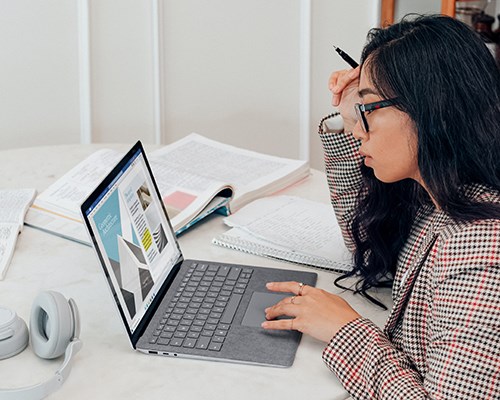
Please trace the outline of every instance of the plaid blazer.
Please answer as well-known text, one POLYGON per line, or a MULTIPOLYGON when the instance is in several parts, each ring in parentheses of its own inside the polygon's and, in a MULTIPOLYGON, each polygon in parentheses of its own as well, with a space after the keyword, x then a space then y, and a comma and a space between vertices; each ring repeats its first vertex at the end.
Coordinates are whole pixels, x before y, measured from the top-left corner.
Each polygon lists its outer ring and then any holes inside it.
MULTIPOLYGON (((466 223, 455 223, 431 205, 420 209, 408 240, 400 253, 393 288, 394 305, 383 331, 366 318, 359 318, 344 326, 332 339, 323 352, 323 358, 328 367, 333 371, 354 399, 500 399, 500 221, 492 219, 466 223)), ((346 225, 352 214, 354 201, 361 179, 359 166, 362 160, 358 152, 359 142, 350 134, 326 132, 320 123, 320 136, 324 147, 326 172, 333 206, 348 246, 352 247, 346 225)), ((469 197, 500 203, 500 193, 479 185, 472 185, 466 193, 469 197)))

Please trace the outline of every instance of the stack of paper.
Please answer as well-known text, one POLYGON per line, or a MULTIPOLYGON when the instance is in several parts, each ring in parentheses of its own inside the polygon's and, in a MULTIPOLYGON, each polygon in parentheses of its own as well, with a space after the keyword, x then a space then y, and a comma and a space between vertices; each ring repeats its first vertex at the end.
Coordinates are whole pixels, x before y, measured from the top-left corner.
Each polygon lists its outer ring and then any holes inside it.
POLYGON ((275 196, 257 200, 249 204, 231 216, 224 219, 225 223, 233 228, 228 231, 214 238, 213 243, 221 246, 262 256, 298 263, 323 269, 339 271, 349 271, 352 267, 352 255, 344 244, 340 228, 330 205, 291 196, 275 196))

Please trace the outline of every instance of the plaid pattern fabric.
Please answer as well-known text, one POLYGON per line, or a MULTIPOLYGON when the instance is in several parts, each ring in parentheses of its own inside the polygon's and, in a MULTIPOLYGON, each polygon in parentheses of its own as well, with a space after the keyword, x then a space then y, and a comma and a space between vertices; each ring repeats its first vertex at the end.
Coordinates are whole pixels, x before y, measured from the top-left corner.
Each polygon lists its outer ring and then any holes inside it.
MULTIPOLYGON (((393 291, 394 305, 383 331, 363 317, 344 326, 333 338, 323 352, 323 358, 327 365, 337 376, 354 399, 500 399, 500 220, 485 220, 467 223, 454 223, 442 212, 428 205, 419 211, 409 238, 399 256, 393 291)), ((349 134, 324 132, 321 128, 320 133, 325 152, 325 162, 332 203, 340 223, 345 223, 351 214, 355 195, 359 186, 359 165, 362 159, 357 152, 358 142, 349 134)), ((500 203, 500 194, 479 185, 471 185, 466 193, 469 197, 500 203)), ((345 225, 342 232, 347 241, 349 237, 345 225)))

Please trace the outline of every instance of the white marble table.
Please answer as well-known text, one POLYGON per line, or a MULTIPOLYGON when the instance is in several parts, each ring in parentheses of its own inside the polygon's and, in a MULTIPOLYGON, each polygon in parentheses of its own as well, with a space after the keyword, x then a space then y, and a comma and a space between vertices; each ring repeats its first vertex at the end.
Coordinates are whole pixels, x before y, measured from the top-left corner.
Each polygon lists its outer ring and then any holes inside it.
MULTIPOLYGON (((76 355, 71 376, 59 391, 50 396, 51 399, 241 399, 340 399, 348 397, 337 380, 320 359, 324 344, 309 337, 303 337, 292 368, 283 369, 143 355, 132 349, 106 284, 97 259, 91 248, 25 226, 18 240, 16 250, 5 279, 0 282, 0 305, 14 309, 24 320, 28 320, 33 299, 40 290, 55 290, 75 299, 81 313, 83 349, 76 355)), ((0 151, 0 188, 34 187, 40 192, 66 171, 102 145, 63 145, 0 151)), ((186 258, 198 258, 302 270, 300 266, 266 259, 211 245, 211 238, 225 230, 221 216, 214 216, 180 237, 180 245, 186 258)), ((0 388, 10 388, 35 384, 52 376, 62 360, 49 361, 38 359, 29 348, 18 356, 0 362, 0 388)), ((310 178, 286 190, 287 194, 299 195, 310 199, 329 202, 325 174, 314 171, 310 178)), ((341 293, 358 311, 381 326, 388 315, 360 297, 347 293, 341 293)), ((333 283, 336 274, 319 271, 318 286, 333 292, 340 293, 333 283)), ((379 296, 389 306, 389 291, 382 291, 379 296)), ((126 151, 128 145, 111 145, 116 149, 126 151)))

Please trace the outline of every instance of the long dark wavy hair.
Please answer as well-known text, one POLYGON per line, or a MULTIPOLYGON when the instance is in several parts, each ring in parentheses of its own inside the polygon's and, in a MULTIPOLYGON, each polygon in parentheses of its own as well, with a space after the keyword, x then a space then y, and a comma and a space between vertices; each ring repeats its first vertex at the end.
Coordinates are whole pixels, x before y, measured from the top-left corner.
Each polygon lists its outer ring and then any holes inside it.
POLYGON ((472 202, 464 193, 465 184, 479 183, 500 191, 500 72, 492 55, 479 36, 466 25, 450 17, 435 15, 431 16, 407 16, 401 22, 384 29, 370 30, 361 58, 361 65, 366 71, 378 92, 386 99, 398 97, 397 108, 409 115, 416 129, 418 145, 418 166, 427 191, 415 181, 409 179, 393 183, 384 183, 375 178, 373 170, 362 165, 362 183, 350 229, 356 247, 353 270, 337 279, 335 283, 342 288, 339 281, 351 276, 361 277, 354 290, 380 306, 386 307, 367 292, 369 288, 390 286, 395 273, 399 252, 407 239, 419 208, 426 204, 431 204, 429 193, 440 208, 456 221, 467 221, 481 219, 500 218, 500 203, 472 202))

